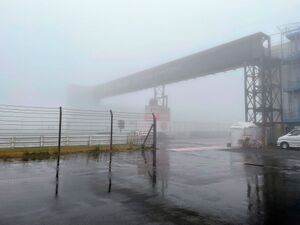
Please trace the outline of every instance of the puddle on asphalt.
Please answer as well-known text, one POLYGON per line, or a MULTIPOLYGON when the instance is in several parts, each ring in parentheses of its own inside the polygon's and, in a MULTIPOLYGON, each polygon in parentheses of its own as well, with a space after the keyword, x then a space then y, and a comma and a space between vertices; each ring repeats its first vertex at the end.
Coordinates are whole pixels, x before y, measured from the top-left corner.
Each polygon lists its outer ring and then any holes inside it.
MULTIPOLYGON (((287 158, 278 160, 271 156, 263 156, 258 154, 224 151, 217 151, 215 147, 210 147, 208 151, 197 151, 193 154, 183 151, 169 151, 172 149, 185 149, 180 146, 176 148, 176 144, 172 143, 172 147, 165 143, 160 146, 158 151, 142 151, 126 153, 100 153, 63 156, 58 167, 55 159, 48 160, 0 162, 0 213, 0 224, 71 224, 133 224, 279 224, 297 224, 300 218, 300 172, 283 171, 279 168, 290 168, 300 163, 296 160, 292 161, 287 158)), ((188 151, 193 151, 194 147, 187 147, 188 151)))

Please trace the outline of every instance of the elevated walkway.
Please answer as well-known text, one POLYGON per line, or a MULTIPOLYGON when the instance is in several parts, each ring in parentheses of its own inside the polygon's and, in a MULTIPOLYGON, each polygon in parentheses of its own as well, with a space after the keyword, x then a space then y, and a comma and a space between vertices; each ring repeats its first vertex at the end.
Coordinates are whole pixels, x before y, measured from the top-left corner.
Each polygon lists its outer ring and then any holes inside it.
POLYGON ((92 94, 94 98, 99 99, 119 95, 150 88, 162 85, 181 81, 218 73, 239 68, 244 67, 245 62, 255 61, 260 59, 264 56, 268 55, 267 50, 268 46, 264 48, 264 42, 269 39, 269 36, 263 33, 256 33, 240 39, 188 56, 139 72, 99 85, 92 87, 92 94))

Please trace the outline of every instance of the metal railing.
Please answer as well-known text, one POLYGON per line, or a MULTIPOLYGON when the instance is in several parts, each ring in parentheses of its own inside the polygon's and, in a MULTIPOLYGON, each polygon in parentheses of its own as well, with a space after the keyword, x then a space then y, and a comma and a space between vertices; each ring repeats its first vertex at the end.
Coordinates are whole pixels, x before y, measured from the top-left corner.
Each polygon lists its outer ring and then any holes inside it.
POLYGON ((271 52, 272 56, 276 58, 280 58, 286 62, 292 61, 296 59, 299 59, 300 55, 299 53, 300 49, 299 47, 300 35, 299 36, 300 30, 300 22, 296 23, 286 24, 278 27, 279 31, 279 33, 274 34, 270 35, 271 37, 271 47, 272 45, 271 52), (291 36, 293 36, 294 35, 293 41, 292 39, 291 41, 291 36))
POLYGON ((84 110, 64 108, 32 107, 5 105, 0 105, 0 148, 5 149, 28 147, 44 147, 67 146, 90 146, 105 145, 128 144, 154 146, 156 137, 156 134, 153 128, 156 120, 155 116, 150 113, 150 116, 143 113, 115 112, 111 111, 88 110, 84 110))

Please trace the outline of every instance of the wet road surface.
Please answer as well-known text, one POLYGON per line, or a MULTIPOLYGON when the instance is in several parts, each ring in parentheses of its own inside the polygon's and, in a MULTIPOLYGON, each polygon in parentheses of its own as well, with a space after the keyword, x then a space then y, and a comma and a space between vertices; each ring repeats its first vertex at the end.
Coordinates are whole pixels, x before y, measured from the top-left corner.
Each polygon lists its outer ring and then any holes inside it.
POLYGON ((114 153, 67 156, 62 157, 58 179, 56 179, 56 160, 0 162, 0 224, 6 225, 25 224, 125 224, 132 225, 139 224, 213 224, 287 224, 298 225, 300 220, 300 151, 266 150, 224 150, 210 142, 206 146, 203 141, 195 140, 173 141, 161 143, 154 162, 152 152, 114 153))

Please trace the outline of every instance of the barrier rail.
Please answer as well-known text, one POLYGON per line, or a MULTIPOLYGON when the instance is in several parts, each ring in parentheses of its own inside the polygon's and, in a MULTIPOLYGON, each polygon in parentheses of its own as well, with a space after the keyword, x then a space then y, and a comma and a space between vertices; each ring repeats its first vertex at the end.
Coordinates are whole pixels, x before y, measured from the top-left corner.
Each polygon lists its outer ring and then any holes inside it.
POLYGON ((104 145, 127 144, 141 145, 154 146, 154 139, 153 137, 154 133, 152 127, 156 118, 143 113, 115 112, 111 111, 85 110, 62 108, 32 107, 22 106, 0 105, 0 148, 7 148, 5 149, 28 147, 41 147, 64 146, 87 146, 104 145), (151 134, 146 137, 148 133, 151 134))

